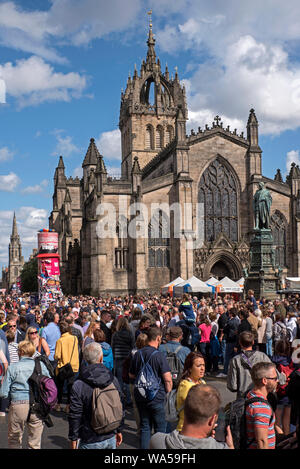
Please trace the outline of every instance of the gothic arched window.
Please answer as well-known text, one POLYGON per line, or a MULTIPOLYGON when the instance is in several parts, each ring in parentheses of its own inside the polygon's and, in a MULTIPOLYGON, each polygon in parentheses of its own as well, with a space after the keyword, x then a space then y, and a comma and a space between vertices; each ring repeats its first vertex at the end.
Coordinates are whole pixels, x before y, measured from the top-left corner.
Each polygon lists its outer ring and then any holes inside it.
POLYGON ((145 141, 145 145, 146 149, 154 149, 154 144, 153 131, 153 127, 149 124, 148 126, 147 124, 146 130, 145 141))
POLYGON ((159 149, 163 148, 163 130, 162 126, 158 125, 156 129, 156 148, 159 149))
POLYGON ((116 226, 117 246, 115 249, 115 268, 120 269, 126 269, 128 266, 128 222, 127 218, 121 215, 118 222, 116 226))
POLYGON ((200 181, 198 195, 198 202, 204 204, 204 230, 205 240, 209 242, 214 242, 220 233, 224 233, 231 241, 238 242, 238 218, 237 195, 238 190, 236 182, 231 170, 227 166, 220 158, 216 158, 203 173, 200 181))
POLYGON ((160 210, 152 216, 151 221, 148 226, 148 261, 149 267, 169 267, 170 263, 170 254, 169 250, 170 240, 170 234, 169 217, 165 213, 160 210))
POLYGON ((271 217, 271 226, 273 238, 273 246, 275 250, 275 265, 282 268, 287 266, 287 222, 284 216, 280 211, 276 210, 271 217))
POLYGON ((172 141, 174 133, 173 131, 173 127, 172 126, 168 126, 166 132, 166 142, 165 142, 167 146, 171 141, 172 141))

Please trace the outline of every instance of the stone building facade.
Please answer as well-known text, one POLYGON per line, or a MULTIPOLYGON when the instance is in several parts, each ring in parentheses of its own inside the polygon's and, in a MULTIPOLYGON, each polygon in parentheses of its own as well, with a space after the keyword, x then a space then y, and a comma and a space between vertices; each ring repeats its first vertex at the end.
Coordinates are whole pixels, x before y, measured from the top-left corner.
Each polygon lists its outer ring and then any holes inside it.
POLYGON ((206 281, 211 275, 221 278, 226 275, 235 280, 247 274, 249 267, 249 243, 254 226, 252 201, 259 182, 263 181, 272 194, 272 226, 277 274, 281 275, 300 276, 300 168, 293 164, 285 182, 279 170, 273 180, 262 175, 262 151, 259 145, 258 121, 253 109, 250 110, 245 135, 224 125, 218 115, 212 124, 187 135, 186 126, 188 115, 184 86, 181 85, 177 71, 174 77, 170 77, 167 67, 163 73, 155 51, 155 40, 150 26, 147 55, 141 66, 140 73, 135 69, 133 77, 128 78, 126 90, 122 92, 119 124, 122 146, 121 179, 112 179, 107 173, 104 160, 92 138, 83 163, 83 179, 66 178, 62 156, 55 171, 54 182, 53 209, 49 219, 49 227, 58 231, 63 290, 68 293, 87 293, 95 295, 106 293, 120 294, 130 292, 159 291, 161 286, 179 276, 186 279, 194 275, 206 281), (115 213, 117 221, 112 236, 99 236, 99 227, 104 225, 106 203, 111 205, 110 215, 115 213), (204 244, 192 244, 197 234, 198 212, 201 206, 204 244), (124 236, 127 231, 144 229, 144 236, 124 236), (182 217, 175 211, 168 212, 168 207, 175 206, 181 210, 182 217), (141 204, 147 209, 148 219, 141 208, 131 211, 141 204), (170 236, 165 236, 165 226, 170 228, 170 236), (153 210, 153 204, 157 204, 157 210, 153 210))

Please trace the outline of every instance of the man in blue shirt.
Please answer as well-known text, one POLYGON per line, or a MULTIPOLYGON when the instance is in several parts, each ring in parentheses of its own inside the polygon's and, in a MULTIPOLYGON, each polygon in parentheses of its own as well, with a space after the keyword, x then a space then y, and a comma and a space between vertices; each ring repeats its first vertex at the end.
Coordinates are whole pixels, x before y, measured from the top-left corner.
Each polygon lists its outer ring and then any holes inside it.
POLYGON ((134 395, 140 418, 140 443, 141 449, 148 449, 151 436, 152 424, 154 427, 154 432, 166 432, 166 424, 164 406, 165 395, 172 390, 172 379, 168 363, 164 355, 157 350, 161 342, 162 332, 160 328, 156 327, 150 327, 147 332, 148 340, 148 345, 135 353, 131 362, 129 373, 129 378, 135 380, 143 366, 143 363, 149 363, 160 384, 157 392, 153 399, 149 401, 139 393, 137 387, 134 388, 134 395))
POLYGON ((54 358, 55 349, 57 340, 59 339, 61 335, 60 330, 57 324, 54 323, 55 315, 51 311, 47 310, 45 314, 43 319, 47 326, 43 328, 41 336, 45 339, 50 349, 50 354, 48 358, 54 369, 56 366, 56 362, 54 358))

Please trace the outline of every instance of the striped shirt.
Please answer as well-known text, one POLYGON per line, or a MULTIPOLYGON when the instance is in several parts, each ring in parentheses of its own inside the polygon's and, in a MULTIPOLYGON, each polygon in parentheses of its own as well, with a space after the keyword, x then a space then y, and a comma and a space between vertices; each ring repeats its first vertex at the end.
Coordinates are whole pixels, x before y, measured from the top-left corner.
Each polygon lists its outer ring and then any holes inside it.
MULTIPOLYGON (((268 443, 269 449, 275 449, 275 441, 276 441, 274 425, 275 421, 275 417, 272 409, 270 405, 266 403, 258 401, 248 405, 246 408, 246 422, 247 444, 248 449, 257 449, 257 443, 255 437, 255 428, 257 427, 264 428, 268 429, 268 443)), ((263 395, 257 392, 250 391, 247 395, 247 399, 251 399, 256 397, 263 398, 263 395)))

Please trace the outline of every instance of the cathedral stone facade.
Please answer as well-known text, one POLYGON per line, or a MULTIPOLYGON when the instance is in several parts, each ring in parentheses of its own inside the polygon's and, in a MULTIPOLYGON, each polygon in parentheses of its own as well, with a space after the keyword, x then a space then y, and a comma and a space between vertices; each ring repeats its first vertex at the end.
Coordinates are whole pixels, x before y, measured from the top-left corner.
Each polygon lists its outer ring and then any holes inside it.
POLYGON ((117 180, 108 175, 103 158, 92 138, 83 162, 83 178, 67 178, 62 156, 55 171, 54 182, 53 209, 49 219, 49 227, 59 232, 59 250, 61 258, 61 278, 64 292, 98 295, 105 293, 122 294, 126 293, 159 292, 161 286, 179 276, 186 279, 194 275, 205 281, 212 275, 219 278, 227 276, 235 280, 247 275, 250 263, 250 241, 254 226, 252 201, 259 182, 263 182, 272 194, 271 221, 274 243, 274 269, 277 276, 300 276, 300 169, 294 163, 287 178, 284 182, 279 169, 273 180, 262 175, 262 151, 259 145, 258 120, 252 108, 246 126, 246 135, 226 127, 218 116, 203 129, 192 130, 187 136, 186 127, 188 112, 184 87, 180 82, 178 73, 171 77, 167 68, 162 72, 160 61, 156 56, 154 37, 150 26, 147 55, 139 72, 135 69, 133 77, 128 78, 126 90, 122 92, 119 124, 122 150, 121 177, 117 180), (113 236, 99 236, 98 228, 105 213, 100 209, 110 203, 117 220, 113 236), (145 215, 139 211, 131 212, 135 204, 144 204, 152 218, 147 218, 146 236, 126 236, 129 226, 138 228, 145 223, 145 215), (191 247, 191 242, 195 237, 199 203, 203 208, 204 244, 191 247), (188 216, 177 219, 175 213, 162 209, 174 205, 180 206, 183 214, 186 206, 192 207, 188 216), (164 236, 164 226, 169 223, 171 236, 164 236), (174 236, 176 222, 180 224, 179 229, 181 236, 174 236), (153 215, 152 206, 158 203, 158 210, 153 215), (153 237, 153 225, 158 227, 153 237))

